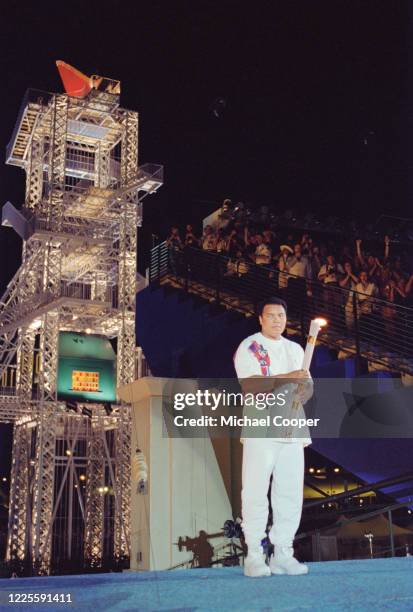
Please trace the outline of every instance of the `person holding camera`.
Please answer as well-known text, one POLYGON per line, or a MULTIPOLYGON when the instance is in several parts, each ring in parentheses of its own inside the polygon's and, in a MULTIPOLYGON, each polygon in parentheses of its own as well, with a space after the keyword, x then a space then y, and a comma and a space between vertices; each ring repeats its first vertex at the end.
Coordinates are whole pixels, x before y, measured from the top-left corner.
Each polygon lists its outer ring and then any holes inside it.
POLYGON ((333 254, 327 255, 327 260, 326 264, 322 265, 318 274, 318 279, 326 285, 338 285, 340 279, 344 273, 343 268, 340 263, 336 263, 335 258, 333 254))

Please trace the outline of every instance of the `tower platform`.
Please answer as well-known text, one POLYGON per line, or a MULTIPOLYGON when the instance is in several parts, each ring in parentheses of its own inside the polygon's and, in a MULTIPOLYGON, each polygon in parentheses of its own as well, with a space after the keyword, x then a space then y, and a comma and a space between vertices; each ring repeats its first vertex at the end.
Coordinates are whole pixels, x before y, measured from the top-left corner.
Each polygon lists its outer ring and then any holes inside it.
MULTIPOLYGON (((242 567, 214 568, 136 573, 132 572, 31 578, 22 578, 0 581, 1 610, 4 606, 6 593, 71 593, 73 602, 72 607, 77 610, 122 611, 217 611, 232 610, 264 611, 327 610, 331 612, 349 610, 364 611, 391 610, 404 611, 413 609, 413 557, 387 559, 336 561, 309 564, 310 572, 304 576, 274 576, 262 578, 244 578, 242 567)), ((36 604, 36 610, 51 609, 49 604, 36 604)), ((69 604, 57 604, 54 609, 63 608, 69 604)), ((14 607, 22 609, 23 604, 14 607)))

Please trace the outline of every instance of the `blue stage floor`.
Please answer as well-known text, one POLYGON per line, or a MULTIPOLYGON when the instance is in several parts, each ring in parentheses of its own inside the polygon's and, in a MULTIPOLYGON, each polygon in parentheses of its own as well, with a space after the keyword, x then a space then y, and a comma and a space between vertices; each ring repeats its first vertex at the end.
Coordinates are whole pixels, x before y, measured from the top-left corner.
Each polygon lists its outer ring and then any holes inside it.
POLYGON ((241 568, 226 568, 183 570, 157 572, 87 575, 39 578, 25 578, 0 580, 0 586, 2 603, 0 610, 88 610, 96 612, 111 611, 215 611, 227 610, 233 612, 240 610, 259 611, 307 610, 328 612, 350 610, 355 612, 384 610, 413 611, 413 557, 388 559, 311 563, 309 575, 299 577, 277 576, 253 579, 244 577, 241 568), (4 605, 6 592, 38 592, 71 593, 74 601, 72 605, 64 604, 47 604, 4 605))

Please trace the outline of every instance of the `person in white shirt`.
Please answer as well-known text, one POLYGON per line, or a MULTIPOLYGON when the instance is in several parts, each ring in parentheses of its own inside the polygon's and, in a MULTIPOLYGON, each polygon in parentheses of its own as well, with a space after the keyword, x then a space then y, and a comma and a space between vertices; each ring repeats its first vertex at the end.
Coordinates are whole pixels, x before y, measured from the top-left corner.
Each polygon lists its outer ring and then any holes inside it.
POLYGON ((257 246, 255 252, 255 263, 258 265, 269 265, 271 262, 271 248, 264 242, 261 234, 256 235, 257 246))
POLYGON ((304 255, 302 253, 301 245, 298 243, 294 245, 294 254, 289 258, 287 262, 286 269, 290 274, 301 279, 311 279, 311 270, 308 258, 304 255))
POLYGON ((288 261, 291 255, 294 253, 293 250, 289 245, 283 244, 280 248, 281 255, 279 256, 278 263, 279 274, 278 279, 278 286, 280 290, 285 290, 288 285, 288 261))
POLYGON ((381 325, 381 316, 375 309, 378 305, 376 297, 378 296, 378 289, 374 282, 371 282, 366 271, 362 270, 359 275, 359 281, 356 285, 355 288, 357 304, 357 316, 359 320, 359 334, 362 339, 370 340, 374 337, 378 327, 378 324, 381 325))
POLYGON ((361 271, 359 277, 359 282, 355 285, 355 290, 357 293, 357 299, 359 306, 359 313, 362 315, 368 315, 372 313, 372 306, 374 302, 374 297, 376 297, 378 293, 377 287, 374 283, 369 281, 367 271, 361 271))
POLYGON ((354 290, 359 280, 357 276, 353 272, 351 263, 348 261, 344 263, 344 267, 345 275, 339 282, 340 287, 348 290, 345 297, 345 303, 344 307, 345 315, 345 320, 347 329, 352 330, 354 326, 354 307, 353 309, 354 290))
POLYGON ((344 274, 344 270, 340 263, 336 263, 335 260, 334 255, 331 254, 327 256, 327 263, 321 266, 318 275, 318 279, 326 285, 332 284, 337 285, 339 281, 344 274))
MULTIPOLYGON (((304 447, 312 441, 308 438, 266 438, 248 437, 243 439, 242 492, 242 525, 248 552, 244 566, 244 574, 251 577, 266 576, 273 574, 303 574, 308 572, 307 566, 298 562, 293 556, 293 539, 300 523, 303 499, 304 463, 304 447), (271 492, 271 503, 273 511, 273 526, 268 534, 275 551, 267 567, 262 554, 261 541, 264 537, 268 518, 268 504, 267 495, 271 474, 273 478, 271 492)), ((246 338, 239 346, 234 357, 234 365, 244 393, 252 390, 270 392, 290 378, 301 381, 298 398, 303 404, 311 395, 310 373, 301 369, 304 352, 300 345, 283 337, 287 321, 287 305, 281 298, 269 298, 260 305, 259 316, 261 331, 246 338)))
POLYGON ((290 310, 297 314, 301 312, 302 305, 306 302, 307 281, 311 279, 312 273, 309 258, 302 254, 301 244, 298 243, 294 245, 294 253, 286 262, 285 270, 289 273, 288 284, 288 291, 287 293, 290 306, 290 310))

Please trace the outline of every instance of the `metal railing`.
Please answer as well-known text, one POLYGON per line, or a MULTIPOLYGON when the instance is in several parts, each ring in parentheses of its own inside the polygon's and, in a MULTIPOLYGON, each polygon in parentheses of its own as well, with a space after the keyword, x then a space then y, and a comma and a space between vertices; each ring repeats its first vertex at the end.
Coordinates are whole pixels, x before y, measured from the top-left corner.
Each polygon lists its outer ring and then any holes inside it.
MULTIPOLYGON (((406 508, 412 505, 412 501, 406 501, 404 502, 396 503, 387 505, 370 512, 359 514, 350 518, 319 528, 306 532, 298 534, 295 539, 296 542, 314 536, 318 538, 325 532, 331 532, 351 523, 358 522, 363 522, 383 514, 387 514, 387 518, 389 526, 389 548, 387 549, 391 557, 396 556, 395 537, 393 527, 393 512, 402 508, 406 508)), ((314 561, 321 561, 321 558, 319 558, 314 561)), ((320 546, 318 546, 318 550, 320 551, 320 546)))
POLYGON ((45 106, 53 95, 51 93, 31 88, 26 90, 25 94, 21 103, 11 138, 6 147, 6 160, 9 160, 12 156, 14 144, 21 125, 22 119, 26 111, 26 107, 30 104, 41 106, 45 106))
POLYGON ((170 247, 164 242, 152 248, 149 270, 150 284, 170 281, 186 290, 199 294, 210 300, 246 313, 256 313, 259 302, 268 296, 279 296, 286 300, 288 307, 289 326, 305 340, 310 320, 317 316, 324 316, 329 323, 319 338, 320 342, 344 352, 402 372, 413 373, 413 309, 350 289, 303 278, 280 272, 272 266, 258 265, 246 259, 236 260, 221 254, 190 247, 181 250, 170 247))
MULTIPOLYGON (((394 557, 396 554, 395 537, 393 527, 393 512, 413 505, 413 499, 409 499, 408 501, 388 503, 369 511, 365 508, 362 512, 356 510, 356 515, 349 518, 342 519, 333 524, 326 525, 320 528, 316 528, 306 532, 302 532, 296 536, 295 540, 298 541, 315 536, 318 542, 317 550, 319 555, 321 550, 320 543, 320 536, 325 532, 329 533, 353 522, 365 521, 369 519, 386 513, 389 527, 389 546, 387 550, 382 550, 380 555, 377 551, 374 555, 371 547, 370 557, 388 555, 394 557)), ((338 494, 328 495, 323 494, 320 498, 305 502, 303 507, 304 513, 309 509, 322 505, 329 504, 339 504, 339 509, 342 502, 348 502, 364 493, 380 491, 388 487, 404 483, 413 483, 413 472, 408 472, 395 477, 385 479, 369 484, 365 484, 338 494)), ((342 507, 340 512, 349 512, 349 507, 342 507)), ((311 485, 306 479, 307 484, 311 485)), ((313 560, 321 560, 321 558, 313 560)))
MULTIPOLYGON (((330 495, 323 493, 323 497, 305 502, 304 505, 304 510, 310 508, 325 504, 327 502, 338 502, 356 497, 365 493, 384 489, 391 486, 408 482, 413 483, 413 472, 409 472, 395 477, 388 478, 372 483, 359 486, 353 489, 348 490, 338 494, 330 495)), ((313 488, 312 482, 311 484, 308 478, 306 478, 306 484, 313 488)))

